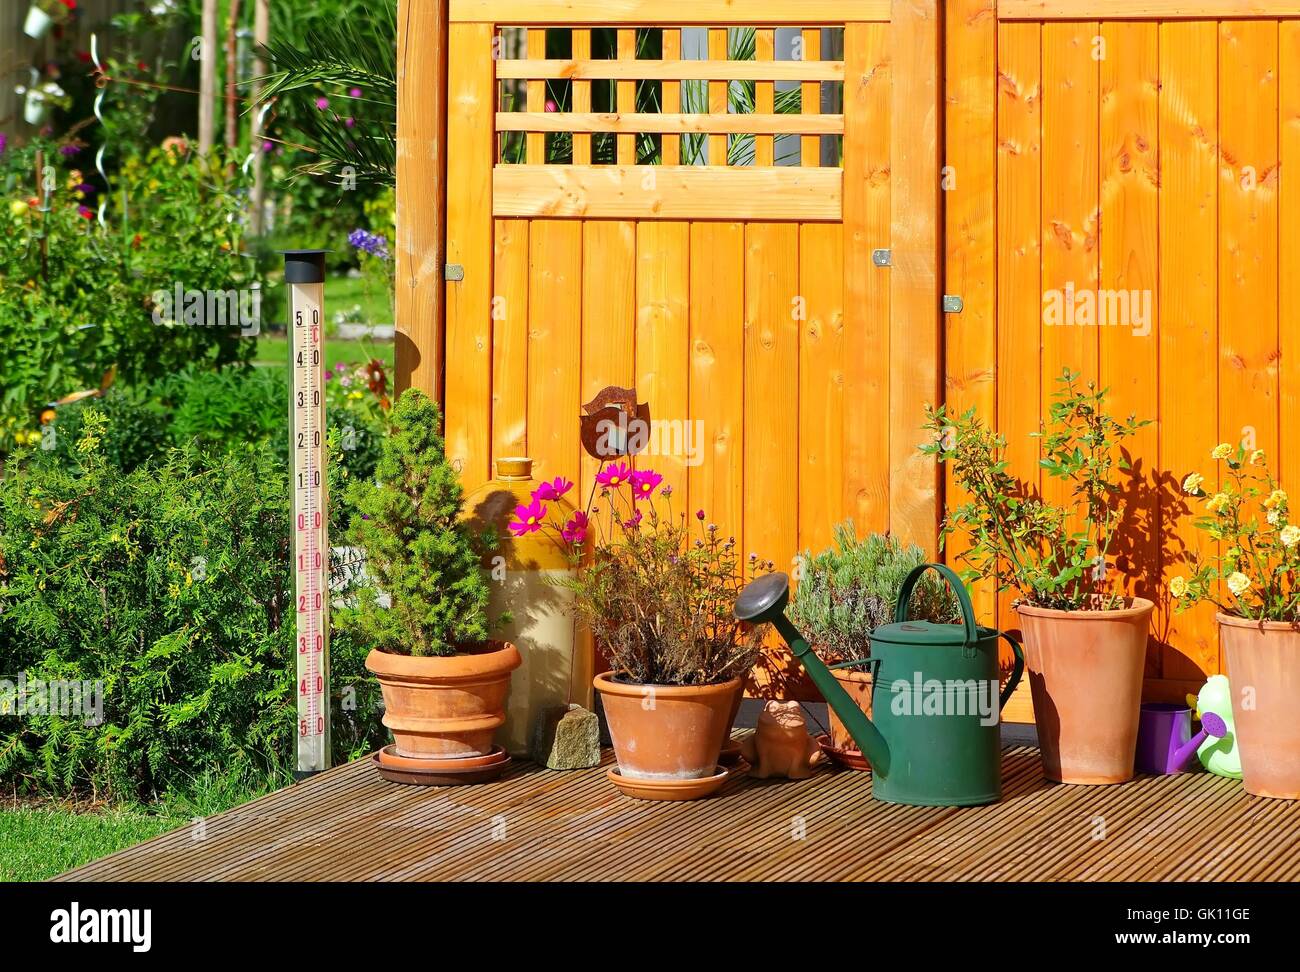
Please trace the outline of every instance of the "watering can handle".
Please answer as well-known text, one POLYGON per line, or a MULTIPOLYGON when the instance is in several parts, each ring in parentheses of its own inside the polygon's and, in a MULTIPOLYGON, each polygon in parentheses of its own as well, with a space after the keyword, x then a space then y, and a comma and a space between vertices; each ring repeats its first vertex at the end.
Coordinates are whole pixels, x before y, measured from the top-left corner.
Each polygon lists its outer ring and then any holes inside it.
POLYGON ((1003 708, 1014 692, 1022 677, 1025 663, 1022 646, 1006 632, 998 631, 999 636, 1005 639, 1012 647, 1015 659, 1014 667, 1012 673, 1000 695, 999 708, 1003 708))
POLYGON ((957 597, 960 606, 965 632, 965 644, 973 650, 979 639, 979 635, 972 603, 959 576, 946 565, 932 563, 919 565, 909 573, 902 586, 894 617, 895 622, 907 622, 910 598, 913 590, 920 577, 928 570, 933 569, 940 573, 948 582, 957 597))

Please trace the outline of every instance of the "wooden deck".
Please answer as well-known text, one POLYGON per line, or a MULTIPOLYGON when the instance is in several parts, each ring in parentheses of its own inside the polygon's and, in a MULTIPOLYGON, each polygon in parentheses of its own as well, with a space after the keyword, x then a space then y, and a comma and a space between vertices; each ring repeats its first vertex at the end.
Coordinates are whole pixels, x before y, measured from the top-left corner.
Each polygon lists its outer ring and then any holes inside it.
POLYGON ((1020 746, 1004 751, 1004 800, 983 808, 913 808, 872 802, 870 774, 826 771, 807 781, 761 781, 738 772, 716 796, 696 803, 644 803, 625 798, 604 778, 604 769, 551 773, 524 763, 497 783, 434 790, 381 781, 368 760, 355 762, 205 821, 202 829, 186 827, 67 873, 60 880, 93 881, 373 881, 627 881, 820 880, 853 881, 1223 881, 1300 879, 1300 803, 1251 798, 1238 783, 1202 773, 1140 779, 1118 787, 1077 787, 1048 784, 1042 779, 1036 750, 1020 746))

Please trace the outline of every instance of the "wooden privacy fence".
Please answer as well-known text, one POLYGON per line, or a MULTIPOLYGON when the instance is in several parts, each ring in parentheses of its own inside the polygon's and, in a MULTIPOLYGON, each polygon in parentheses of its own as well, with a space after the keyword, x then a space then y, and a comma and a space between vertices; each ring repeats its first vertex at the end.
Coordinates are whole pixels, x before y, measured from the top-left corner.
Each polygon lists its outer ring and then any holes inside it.
MULTIPOLYGON (((800 549, 825 545, 834 522, 851 515, 862 529, 887 529, 934 550, 940 488, 934 468, 916 453, 925 401, 976 407, 1008 436, 1016 471, 1051 498, 1060 487, 1037 472, 1035 431, 1063 367, 1112 387, 1117 408, 1156 420, 1140 436, 1119 565, 1149 597, 1197 537, 1175 485, 1193 469, 1213 478, 1212 445, 1247 438, 1280 462, 1284 484, 1299 482, 1292 427, 1300 379, 1282 353, 1300 343, 1300 190, 1286 191, 1286 162, 1300 154, 1300 2, 1206 0, 1195 7, 1159 0, 954 0, 942 5, 922 0, 655 0, 403 0, 399 14, 398 377, 444 399, 449 450, 470 487, 487 478, 494 456, 531 454, 541 475, 567 475, 588 490, 596 466, 580 452, 578 407, 605 384, 637 385, 669 454, 650 456, 691 510, 702 507, 748 551, 788 564, 800 549), (943 293, 962 299, 962 310, 940 314, 943 293), (1088 301, 1105 319, 1081 324, 1088 301)), ((1148 663, 1150 696, 1179 698, 1221 665, 1211 611, 1174 618, 1162 603, 1148 663)), ((977 598, 986 619, 1014 629, 1015 615, 985 587, 977 598)), ((1023 695, 1010 715, 1030 717, 1023 695)))

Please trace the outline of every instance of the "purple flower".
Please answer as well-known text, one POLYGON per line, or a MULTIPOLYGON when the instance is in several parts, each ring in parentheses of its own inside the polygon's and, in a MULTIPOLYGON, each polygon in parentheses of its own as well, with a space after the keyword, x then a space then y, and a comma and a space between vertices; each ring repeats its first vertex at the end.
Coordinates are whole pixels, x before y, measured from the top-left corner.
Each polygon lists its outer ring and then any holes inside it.
POLYGON ((329 102, 328 98, 322 96, 315 99, 315 104, 318 110, 326 110, 329 106, 329 102))
POLYGON ((703 509, 697 510, 695 515, 697 519, 702 522, 705 518, 706 515, 703 509))
POLYGON ((663 475, 650 470, 637 470, 632 473, 630 478, 634 499, 648 499, 663 480, 663 475))
POLYGON ((0 132, 0 155, 3 155, 6 149, 7 145, 7 136, 4 132, 0 132))
POLYGON ((384 236, 372 233, 366 230, 358 228, 352 231, 347 238, 350 245, 377 258, 385 261, 389 259, 388 243, 384 236))
POLYGON ((615 489, 631 480, 631 468, 626 463, 619 463, 602 469, 596 476, 596 483, 603 487, 615 489))
POLYGON ((622 525, 625 529, 630 530, 638 528, 642 521, 643 515, 641 511, 637 510, 634 515, 630 519, 623 521, 622 525))
POLYGON ((533 499, 553 502, 558 500, 570 490, 574 484, 562 476, 557 476, 553 481, 543 483, 531 493, 533 499))
POLYGON ((362 95, 362 91, 359 87, 354 87, 349 90, 349 96, 353 98, 360 98, 362 95))
POLYGON ((562 536, 565 541, 574 545, 580 545, 585 542, 588 528, 588 517, 584 512, 576 511, 562 529, 562 536))
POLYGON ((350 128, 354 127, 355 121, 353 117, 349 117, 344 120, 345 127, 350 128))
MULTIPOLYGON (((81 150, 76 144, 68 143, 59 147, 59 154, 66 158, 70 158, 79 154, 81 150)), ((0 140, 4 137, 0 135, 0 140)))
POLYGON ((275 146, 273 142, 269 140, 264 140, 262 144, 262 150, 264 154, 272 152, 274 150, 275 146))
POLYGON ((515 514, 517 519, 510 522, 507 529, 517 538, 540 530, 546 514, 546 509, 539 501, 534 499, 529 505, 520 505, 516 507, 515 514))
POLYGON ((91 184, 83 182, 76 186, 76 190, 86 194, 91 194, 96 192, 96 188, 91 184))

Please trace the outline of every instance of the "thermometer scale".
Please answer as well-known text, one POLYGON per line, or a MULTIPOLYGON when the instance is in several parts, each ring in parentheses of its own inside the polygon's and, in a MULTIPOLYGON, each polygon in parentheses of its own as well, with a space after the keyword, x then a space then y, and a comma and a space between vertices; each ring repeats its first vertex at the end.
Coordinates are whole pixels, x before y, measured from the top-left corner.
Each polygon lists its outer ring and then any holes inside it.
POLYGON ((290 433, 294 598, 297 705, 296 733, 297 777, 328 769, 330 756, 329 655, 329 570, 327 456, 324 391, 324 250, 287 251, 285 255, 285 282, 289 289, 289 341, 291 382, 290 433))

